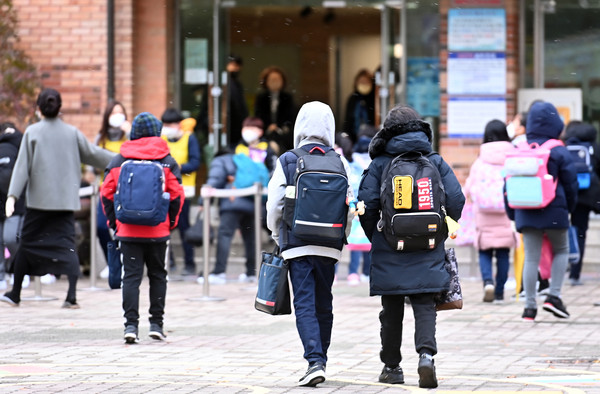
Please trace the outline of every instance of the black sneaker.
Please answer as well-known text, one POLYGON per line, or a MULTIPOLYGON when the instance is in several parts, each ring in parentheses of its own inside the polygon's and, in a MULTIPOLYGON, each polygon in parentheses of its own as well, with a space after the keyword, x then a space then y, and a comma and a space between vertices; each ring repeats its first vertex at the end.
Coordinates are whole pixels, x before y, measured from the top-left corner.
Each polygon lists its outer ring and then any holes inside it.
POLYGON ((76 301, 73 301, 65 300, 61 307, 61 308, 66 309, 80 309, 79 303, 78 305, 76 301))
POLYGON ((300 386, 315 387, 316 385, 325 381, 325 367, 322 362, 317 362, 309 366, 304 376, 299 380, 298 385, 300 386))
POLYGON ((150 323, 149 337, 155 340, 164 340, 166 339, 166 335, 164 333, 162 328, 159 324, 155 323, 150 323))
POLYGON ((11 297, 10 292, 8 292, 1 296, 0 297, 0 301, 4 302, 8 304, 13 307, 18 307, 19 305, 19 301, 16 301, 12 298, 11 297))
POLYGON ((424 353, 419 356, 418 370, 419 378, 419 388, 434 388, 438 387, 438 384, 435 371, 434 361, 432 356, 424 353))
POLYGON ((525 308, 523 313, 522 315, 522 319, 525 321, 533 322, 534 321, 537 314, 537 309, 535 308, 525 308))
POLYGON ((394 367, 396 368, 392 368, 385 366, 379 376, 379 383, 396 384, 404 384, 404 377, 402 368, 399 366, 394 367))
POLYGON ((555 296, 549 295, 546 299, 543 305, 543 309, 554 314, 557 318, 568 318, 570 316, 562 302, 560 298, 555 296))
POLYGON ((132 325, 129 325, 125 327, 124 333, 124 337, 125 343, 129 344, 133 344, 137 342, 138 340, 138 328, 132 325))

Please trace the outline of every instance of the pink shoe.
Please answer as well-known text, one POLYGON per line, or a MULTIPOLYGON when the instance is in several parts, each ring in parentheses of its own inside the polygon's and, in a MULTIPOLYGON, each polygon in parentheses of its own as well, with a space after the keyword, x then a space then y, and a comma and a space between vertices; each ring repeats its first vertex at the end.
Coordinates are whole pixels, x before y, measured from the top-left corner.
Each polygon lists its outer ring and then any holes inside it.
POLYGON ((360 277, 357 273, 353 273, 349 275, 348 274, 347 281, 349 286, 356 286, 360 284, 360 277))

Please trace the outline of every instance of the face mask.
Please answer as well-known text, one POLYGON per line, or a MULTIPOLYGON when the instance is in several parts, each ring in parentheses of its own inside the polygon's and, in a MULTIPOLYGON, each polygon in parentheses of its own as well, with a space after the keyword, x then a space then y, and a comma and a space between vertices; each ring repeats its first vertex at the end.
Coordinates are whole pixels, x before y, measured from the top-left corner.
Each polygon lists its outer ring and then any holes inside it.
POLYGON ((116 113, 118 114, 111 114, 108 121, 110 126, 115 127, 119 127, 124 123, 126 119, 124 114, 120 113, 116 113))
POLYGON ((258 140, 259 138, 259 134, 256 130, 244 128, 243 130, 242 128, 242 137, 244 141, 248 144, 250 144, 258 140))
POLYGON ((110 127, 108 130, 108 134, 109 140, 114 141, 118 140, 122 137, 123 133, 123 132, 120 128, 116 127, 110 127))
POLYGON ((507 125, 506 129, 508 136, 511 140, 515 137, 516 129, 514 123, 513 124, 512 122, 507 125))
POLYGON ((360 94, 365 95, 369 94, 371 91, 371 85, 367 84, 358 84, 357 86, 357 90, 360 94))
POLYGON ((168 139, 172 140, 177 138, 179 134, 179 129, 170 127, 163 127, 162 130, 162 135, 166 136, 168 139))

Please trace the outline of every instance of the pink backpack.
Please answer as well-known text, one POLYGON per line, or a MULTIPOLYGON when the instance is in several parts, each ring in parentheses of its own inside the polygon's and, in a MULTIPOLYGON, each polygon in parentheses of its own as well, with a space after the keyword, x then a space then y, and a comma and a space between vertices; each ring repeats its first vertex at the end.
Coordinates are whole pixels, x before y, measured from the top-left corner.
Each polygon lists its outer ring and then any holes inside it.
POLYGON ((507 153, 504 168, 506 179, 506 193, 508 204, 511 208, 524 209, 537 209, 544 208, 552 202, 555 196, 557 182, 552 175, 548 173, 547 166, 551 149, 558 146, 563 146, 562 141, 555 139, 550 139, 541 145, 534 143, 530 144, 524 143, 519 145, 516 150, 507 153))

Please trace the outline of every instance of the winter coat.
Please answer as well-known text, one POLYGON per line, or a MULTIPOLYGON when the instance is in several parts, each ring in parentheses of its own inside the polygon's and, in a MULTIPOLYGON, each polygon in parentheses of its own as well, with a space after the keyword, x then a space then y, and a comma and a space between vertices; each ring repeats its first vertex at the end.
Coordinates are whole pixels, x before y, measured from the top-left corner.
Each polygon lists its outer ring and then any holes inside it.
POLYGON ((25 131, 9 187, 8 195, 19 197, 26 188, 26 204, 28 208, 43 210, 76 211, 81 208, 79 193, 81 178, 81 163, 87 164, 99 168, 105 168, 115 154, 90 143, 82 133, 75 127, 64 122, 59 118, 46 118, 41 121, 30 126, 25 131))
MULTIPOLYGON (((292 184, 293 175, 296 169, 297 156, 291 152, 285 152, 278 160, 273 174, 268 186, 267 211, 267 226, 272 232, 272 237, 278 245, 282 247, 282 257, 287 260, 303 256, 318 256, 327 257, 337 260, 341 259, 341 250, 331 247, 312 245, 303 242, 292 237, 289 229, 282 222, 286 187, 292 184), (284 230, 286 239, 290 240, 288 246, 282 243, 284 230)), ((304 105, 298 113, 294 130, 294 148, 310 149, 317 145, 332 148, 335 140, 335 126, 333 113, 328 105, 318 102, 311 102, 304 105)), ((350 234, 353 214, 349 212, 347 217, 346 236, 350 234)), ((347 194, 348 200, 353 200, 354 196, 351 185, 348 185, 347 194)), ((346 174, 350 169, 345 165, 346 174)))
POLYGON ((355 91, 352 94, 348 99, 346 106, 345 121, 342 129, 349 135, 350 135, 353 141, 358 141, 358 131, 361 124, 365 124, 374 125, 375 119, 375 91, 373 88, 368 95, 363 95, 355 91), (361 119, 356 117, 361 115, 367 118, 361 119))
POLYGON ((275 122, 271 120, 271 93, 267 90, 263 90, 256 96, 255 105, 255 116, 260 118, 263 122, 265 130, 274 122, 280 128, 289 131, 282 135, 274 132, 269 134, 265 134, 265 138, 273 141, 284 147, 283 151, 290 149, 293 143, 291 130, 293 129, 296 116, 296 109, 292 95, 284 91, 279 91, 278 103, 275 122))
MULTIPOLYGON (((0 207, 5 207, 8 193, 9 184, 18 154, 19 149, 23 136, 20 132, 15 131, 11 133, 4 133, 0 134, 0 207)), ((23 215, 25 212, 25 198, 20 196, 15 205, 14 215, 23 215)), ((4 220, 6 218, 4 209, 0 209, 0 220, 4 220)))
POLYGON ((101 198, 104 212, 108 220, 108 226, 116 231, 115 235, 117 240, 135 242, 161 242, 169 239, 171 230, 177 227, 178 220, 185 197, 183 188, 181 184, 181 174, 179 165, 169 153, 168 144, 160 137, 145 137, 134 140, 127 141, 121 146, 120 153, 113 158, 105 170, 105 178, 101 191, 101 198), (117 187, 122 163, 129 159, 150 160, 159 162, 163 167, 165 175, 165 191, 170 193, 170 202, 167 217, 165 221, 155 226, 147 226, 123 223, 117 220, 114 209, 114 197, 117 187))
MULTIPOLYGON (((569 225, 569 213, 574 210, 577 200, 577 192, 578 188, 576 172, 567 148, 563 146, 557 146, 551 150, 547 166, 548 172, 557 181, 556 195, 553 201, 543 209, 513 209, 506 205, 507 212, 510 219, 515 221, 517 231, 521 232, 524 228, 547 229, 567 229, 569 225)), ((538 102, 532 106, 528 114, 526 134, 528 143, 536 143, 540 145, 550 139, 557 139, 562 131, 563 123, 553 105, 546 102, 538 102)))
POLYGON ((566 145, 582 145, 593 149, 593 153, 590 158, 592 166, 592 174, 589 189, 578 190, 577 204, 591 209, 600 214, 600 147, 596 142, 596 131, 594 127, 590 125, 582 124, 574 127, 569 127, 564 137, 566 145))
MULTIPOLYGON (((366 203, 366 213, 360 217, 361 224, 372 243, 371 256, 370 295, 378 295, 436 293, 449 288, 449 275, 444 267, 445 255, 445 244, 441 243, 431 250, 408 252, 399 252, 391 248, 381 232, 376 230, 376 225, 381 216, 380 191, 383 171, 394 157, 404 152, 419 152, 425 155, 432 151, 430 139, 431 129, 427 123, 420 121, 412 121, 397 128, 392 132, 385 128, 378 132, 371 143, 369 150, 372 161, 360 184, 358 200, 366 203)), ((465 200, 460 184, 449 165, 439 155, 435 154, 428 158, 439 171, 445 190, 446 210, 448 215, 455 220, 459 220, 465 200)))
POLYGON ((511 142, 503 141, 484 143, 480 148, 480 154, 472 166, 463 190, 466 197, 474 202, 473 209, 476 235, 474 241, 475 248, 482 250, 501 248, 511 248, 516 246, 516 235, 512 228, 511 223, 502 205, 499 210, 492 210, 480 209, 477 202, 497 198, 501 203, 503 199, 503 189, 504 183, 502 175, 506 153, 515 149, 511 142), (491 186, 495 190, 490 190, 491 186))

